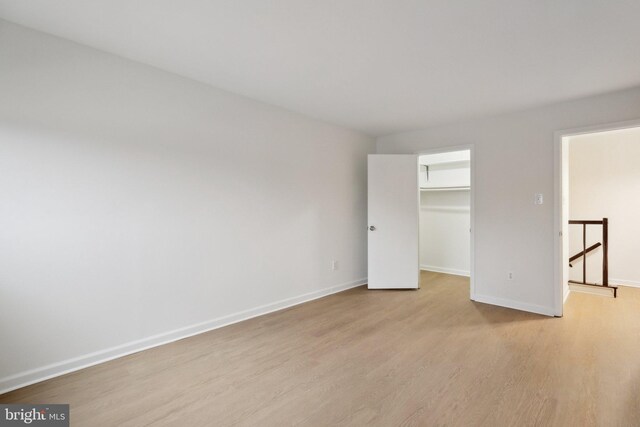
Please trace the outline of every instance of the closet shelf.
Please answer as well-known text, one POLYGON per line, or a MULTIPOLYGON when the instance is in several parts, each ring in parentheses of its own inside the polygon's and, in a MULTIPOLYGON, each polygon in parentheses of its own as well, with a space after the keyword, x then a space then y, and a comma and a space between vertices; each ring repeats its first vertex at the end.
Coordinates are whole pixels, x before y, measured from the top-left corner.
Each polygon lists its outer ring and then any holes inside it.
POLYGON ((469 159, 452 159, 454 160, 434 161, 427 163, 420 163, 420 166, 440 166, 444 167, 451 166, 455 166, 466 165, 467 167, 471 164, 469 159))
POLYGON ((450 187, 422 187, 421 186, 420 191, 461 191, 470 190, 470 186, 452 186, 450 187))

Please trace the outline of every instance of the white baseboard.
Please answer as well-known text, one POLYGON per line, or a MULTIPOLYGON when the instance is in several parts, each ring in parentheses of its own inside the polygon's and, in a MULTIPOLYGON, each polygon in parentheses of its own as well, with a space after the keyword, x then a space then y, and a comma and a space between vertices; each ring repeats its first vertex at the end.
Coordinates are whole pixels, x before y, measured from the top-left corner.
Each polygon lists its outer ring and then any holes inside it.
POLYGON ((573 283, 569 283, 569 286, 572 292, 576 292, 589 294, 609 297, 614 298, 614 288, 609 288, 602 286, 597 286, 585 285, 573 283))
POLYGON ((470 272, 466 270, 462 270, 442 267, 438 267, 434 266, 421 264, 420 267, 421 270, 425 270, 435 272, 463 276, 470 277, 470 272))
POLYGON ((550 316, 555 316, 555 311, 553 307, 548 307, 520 302, 508 299, 476 294, 474 300, 474 301, 499 306, 539 314, 550 316))
POLYGON ((609 283, 610 285, 623 286, 640 288, 640 281, 627 280, 610 278, 609 283))
POLYGON ((239 312, 145 338, 80 356, 6 377, 0 379, 0 395, 7 392, 29 385, 128 355, 216 329, 235 323, 273 312, 366 284, 368 279, 364 278, 354 281, 322 289, 239 312))
POLYGON ((566 286, 564 293, 563 300, 563 304, 567 302, 566 301, 571 291, 569 286, 566 286))

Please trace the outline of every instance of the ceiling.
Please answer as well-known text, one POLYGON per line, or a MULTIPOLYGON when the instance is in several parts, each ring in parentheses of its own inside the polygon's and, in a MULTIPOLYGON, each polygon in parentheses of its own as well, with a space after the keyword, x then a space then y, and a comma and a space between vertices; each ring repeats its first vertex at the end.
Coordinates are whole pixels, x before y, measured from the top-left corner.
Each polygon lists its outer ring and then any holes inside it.
POLYGON ((208 0, 0 0, 0 18, 62 37, 303 114, 375 135, 381 135, 537 106, 633 86, 640 85, 640 0, 208 0))

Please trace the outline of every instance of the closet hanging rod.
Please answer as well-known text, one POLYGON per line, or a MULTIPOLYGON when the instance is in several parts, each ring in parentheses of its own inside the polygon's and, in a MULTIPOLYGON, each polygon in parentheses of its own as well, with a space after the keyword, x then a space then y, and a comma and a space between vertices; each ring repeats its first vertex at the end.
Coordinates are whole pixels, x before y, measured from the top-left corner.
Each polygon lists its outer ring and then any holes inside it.
POLYGON ((470 186, 452 186, 450 187, 421 187, 420 190, 423 191, 459 191, 470 190, 470 186))

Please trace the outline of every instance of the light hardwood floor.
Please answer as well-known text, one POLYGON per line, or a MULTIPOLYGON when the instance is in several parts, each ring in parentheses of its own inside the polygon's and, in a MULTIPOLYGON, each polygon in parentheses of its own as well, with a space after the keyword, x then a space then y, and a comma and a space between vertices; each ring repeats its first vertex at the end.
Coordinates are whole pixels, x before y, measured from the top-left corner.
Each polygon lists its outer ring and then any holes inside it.
POLYGON ((640 289, 620 288, 618 299, 573 293, 566 302, 564 319, 552 318, 471 302, 468 298, 468 279, 424 271, 421 291, 368 291, 362 287, 79 371, 0 396, 0 403, 70 403, 72 426, 133 426, 156 425, 187 426, 379 425, 588 426, 640 426, 640 289))

